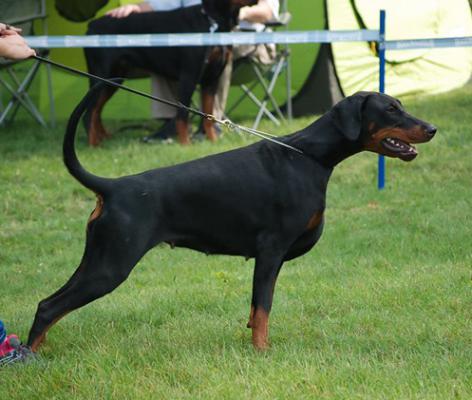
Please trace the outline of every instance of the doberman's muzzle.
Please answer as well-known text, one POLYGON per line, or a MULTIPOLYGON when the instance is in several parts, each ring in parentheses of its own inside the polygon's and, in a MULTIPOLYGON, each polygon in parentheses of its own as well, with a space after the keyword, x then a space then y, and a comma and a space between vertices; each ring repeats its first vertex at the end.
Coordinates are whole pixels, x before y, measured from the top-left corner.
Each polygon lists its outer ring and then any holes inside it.
POLYGON ((378 130, 372 129, 370 138, 365 145, 365 149, 371 151, 390 157, 398 158, 404 161, 411 161, 418 155, 418 151, 413 144, 425 143, 431 140, 436 133, 437 129, 436 127, 426 122, 413 117, 402 111, 403 117, 402 123, 397 126, 385 127, 378 130))

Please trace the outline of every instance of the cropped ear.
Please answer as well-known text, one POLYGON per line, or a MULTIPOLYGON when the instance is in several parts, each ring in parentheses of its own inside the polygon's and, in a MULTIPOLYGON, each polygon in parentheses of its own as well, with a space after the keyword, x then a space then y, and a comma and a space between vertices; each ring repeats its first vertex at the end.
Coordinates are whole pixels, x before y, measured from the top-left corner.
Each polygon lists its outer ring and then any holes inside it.
POLYGON ((362 124, 362 112, 364 103, 370 93, 366 92, 359 92, 342 100, 335 105, 332 110, 333 116, 333 122, 336 127, 345 137, 351 141, 357 140, 360 136, 362 124))

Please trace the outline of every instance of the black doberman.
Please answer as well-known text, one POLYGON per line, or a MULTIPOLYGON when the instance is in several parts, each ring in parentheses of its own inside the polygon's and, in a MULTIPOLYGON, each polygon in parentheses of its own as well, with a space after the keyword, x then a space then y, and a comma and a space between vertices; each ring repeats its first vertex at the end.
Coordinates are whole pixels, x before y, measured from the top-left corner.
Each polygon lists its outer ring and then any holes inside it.
POLYGON ((281 141, 302 150, 302 154, 268 141, 261 141, 245 147, 169 167, 151 170, 140 174, 113 179, 98 177, 86 171, 79 162, 74 147, 75 131, 80 117, 93 96, 93 92, 88 94, 71 115, 64 141, 64 162, 70 173, 83 185, 97 194, 97 205, 88 222, 85 253, 78 269, 60 290, 40 303, 27 342, 35 352, 51 325, 67 313, 111 292, 127 278, 133 268, 149 249, 162 242, 178 247, 185 247, 209 254, 236 255, 255 259, 251 308, 248 327, 252 328, 252 342, 257 349, 265 349, 268 343, 268 319, 277 277, 284 261, 301 256, 315 245, 322 233, 327 185, 334 167, 347 157, 366 150, 409 161, 417 157, 417 150, 410 144, 430 141, 436 133, 436 127, 407 114, 399 101, 387 95, 370 92, 360 92, 343 100, 311 125, 296 133, 281 137, 281 141))
MULTIPOLYGON (((197 84, 201 83, 203 112, 213 113, 214 98, 219 78, 231 52, 225 47, 213 47, 197 46, 195 47, 141 47, 119 48, 85 48, 85 54, 89 72, 104 78, 130 78, 146 76, 151 72, 178 81, 179 101, 188 107, 197 84)), ((195 6, 164 12, 149 12, 132 14, 125 18, 114 18, 106 16, 93 21, 89 24, 88 35, 118 34, 194 33, 214 31, 225 32, 229 31, 236 25, 240 7, 256 5, 257 0, 203 0, 202 5, 195 6)), ((116 88, 108 86, 98 93, 86 112, 85 121, 90 146, 96 146, 109 135, 102 123, 101 113, 105 104, 115 92, 116 88)), ((176 126, 179 142, 183 144, 189 144, 188 125, 188 113, 183 109, 178 110, 176 126)), ((212 121, 204 120, 204 128, 208 139, 214 141, 217 137, 212 121)), ((91 87, 96 82, 91 78, 91 87)))

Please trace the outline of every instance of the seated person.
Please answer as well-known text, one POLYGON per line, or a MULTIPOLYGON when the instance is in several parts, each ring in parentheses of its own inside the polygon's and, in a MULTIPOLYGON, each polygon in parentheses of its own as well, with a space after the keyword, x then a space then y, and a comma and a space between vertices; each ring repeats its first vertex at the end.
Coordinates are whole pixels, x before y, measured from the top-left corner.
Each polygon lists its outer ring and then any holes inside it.
MULTIPOLYGON (((259 0, 257 5, 250 7, 243 7, 240 11, 239 18, 243 29, 260 30, 264 28, 263 23, 278 17, 279 7, 279 0, 259 0)), ((151 0, 137 4, 125 5, 109 11, 107 15, 116 18, 125 18, 133 13, 138 13, 156 11, 164 11, 201 4, 201 0, 151 0)), ((176 135, 175 117, 177 112, 175 108, 159 102, 151 102, 152 117, 163 120, 163 125, 159 131, 152 135, 142 138, 144 142, 167 140, 176 135)), ((177 102, 177 82, 158 75, 152 75, 152 95, 174 102, 177 102)), ((221 118, 224 112, 231 79, 232 63, 230 62, 225 69, 220 80, 218 91, 215 100, 214 112, 216 117, 221 118)), ((254 53, 254 58, 259 56, 258 46, 239 46, 239 51, 235 47, 233 59, 247 55, 249 51, 254 53)), ((268 61, 273 55, 267 55, 267 45, 260 54, 262 60, 268 61)))
MULTIPOLYGON (((239 30, 244 31, 255 31, 259 32, 265 29, 264 23, 278 18, 280 5, 278 0, 259 0, 257 6, 241 8, 239 15, 239 30)), ((276 56, 276 48, 274 44, 262 44, 258 45, 241 45, 233 47, 233 62, 241 58, 250 56, 252 59, 261 64, 271 64, 274 60, 276 56)), ((232 76, 233 67, 233 63, 229 62, 226 66, 220 78, 218 90, 215 100, 214 110, 214 114, 218 119, 223 119, 232 76)))
MULTIPOLYGON (((263 23, 278 18, 280 5, 278 0, 259 0, 258 4, 254 6, 241 8, 239 15, 239 24, 241 30, 253 30, 260 31, 264 29, 263 23)), ((166 141, 175 135, 175 118, 176 112, 174 108, 158 102, 152 102, 152 116, 157 119, 162 119, 164 123, 161 129, 152 135, 143 138, 143 142, 166 141)), ((270 63, 275 56, 275 45, 270 46, 263 45, 259 46, 237 46, 233 47, 233 61, 250 53, 262 63, 270 63)), ((223 117, 231 81, 232 65, 229 61, 221 77, 217 94, 215 99, 214 114, 218 119, 223 117)), ((152 94, 174 102, 177 97, 177 82, 168 79, 161 76, 154 75, 152 81, 152 94)), ((152 11, 154 7, 160 7, 167 1, 151 1, 144 6, 139 5, 141 11, 133 11, 138 12, 152 11)), ((169 1, 172 3, 179 3, 179 1, 169 1)), ((201 126, 198 133, 203 131, 201 126)))
MULTIPOLYGON (((150 0, 142 3, 125 5, 108 11, 106 15, 116 18, 125 18, 134 13, 138 13, 156 11, 168 11, 183 7, 188 7, 201 4, 201 0, 150 0)), ((164 140, 171 136, 174 136, 176 132, 175 119, 177 110, 175 108, 166 104, 153 101, 151 104, 151 112, 154 118, 163 120, 163 126, 160 131, 165 132, 161 135, 164 140)), ((178 83, 161 75, 151 74, 152 94, 157 97, 176 102, 178 83)), ((149 143, 153 140, 153 136, 146 137, 142 140, 149 143)))

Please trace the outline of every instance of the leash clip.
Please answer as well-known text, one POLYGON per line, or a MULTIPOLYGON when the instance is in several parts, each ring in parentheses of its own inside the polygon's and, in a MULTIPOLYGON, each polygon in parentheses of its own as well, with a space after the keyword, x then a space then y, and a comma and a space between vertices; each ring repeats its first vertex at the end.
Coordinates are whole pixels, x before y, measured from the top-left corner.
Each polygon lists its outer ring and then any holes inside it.
POLYGON ((237 131, 239 132, 238 126, 230 120, 229 119, 225 119, 219 122, 231 131, 237 131))

